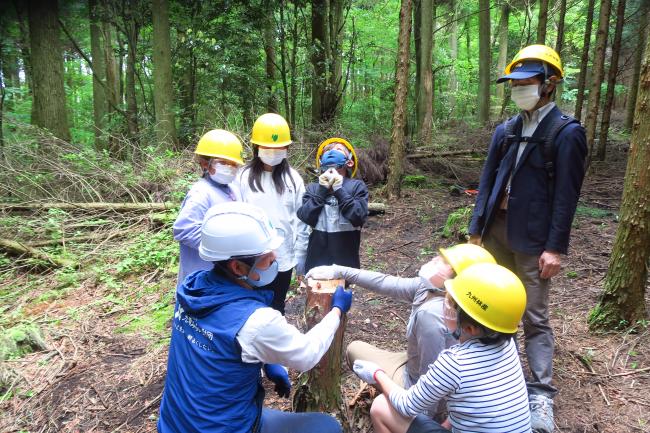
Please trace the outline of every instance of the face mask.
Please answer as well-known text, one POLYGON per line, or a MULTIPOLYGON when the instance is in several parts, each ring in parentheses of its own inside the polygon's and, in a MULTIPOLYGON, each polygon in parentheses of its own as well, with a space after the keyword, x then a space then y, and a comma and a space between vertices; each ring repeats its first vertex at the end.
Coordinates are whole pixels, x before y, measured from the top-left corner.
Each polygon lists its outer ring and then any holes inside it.
POLYGON ((533 109, 538 102, 540 98, 539 91, 539 85, 535 84, 520 86, 513 86, 511 90, 511 98, 516 105, 522 110, 529 111, 533 109))
POLYGON ((444 281, 453 277, 453 269, 444 262, 439 256, 422 266, 418 274, 426 282, 428 286, 435 288, 444 288, 444 281))
POLYGON ((211 180, 217 183, 225 185, 231 183, 234 179, 238 170, 238 168, 234 166, 217 162, 216 162, 211 165, 215 170, 215 174, 209 174, 211 180))
POLYGON ((258 155, 262 162, 266 164, 271 166, 275 166, 281 163, 287 156, 287 149, 272 149, 260 148, 258 151, 258 155))
POLYGON ((257 260, 254 265, 250 270, 247 276, 242 277, 248 284, 254 287, 260 287, 265 286, 271 283, 276 277, 278 273, 278 263, 275 259, 267 269, 262 270, 257 267, 257 260), (254 272, 259 276, 259 280, 253 280, 250 275, 254 272))

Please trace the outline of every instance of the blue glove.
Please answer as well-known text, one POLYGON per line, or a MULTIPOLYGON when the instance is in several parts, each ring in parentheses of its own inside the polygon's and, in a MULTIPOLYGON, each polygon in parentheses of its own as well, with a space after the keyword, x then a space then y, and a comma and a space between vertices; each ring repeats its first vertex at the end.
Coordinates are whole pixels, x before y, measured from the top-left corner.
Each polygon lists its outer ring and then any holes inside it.
POLYGON ((342 313, 347 313, 351 307, 352 301, 352 290, 344 290, 343 286, 339 285, 336 290, 332 298, 332 308, 337 307, 341 310, 342 313))
POLYGON ((264 364, 264 370, 267 377, 270 380, 275 384, 275 390, 278 396, 287 398, 290 396, 291 386, 287 370, 283 366, 279 364, 264 364))

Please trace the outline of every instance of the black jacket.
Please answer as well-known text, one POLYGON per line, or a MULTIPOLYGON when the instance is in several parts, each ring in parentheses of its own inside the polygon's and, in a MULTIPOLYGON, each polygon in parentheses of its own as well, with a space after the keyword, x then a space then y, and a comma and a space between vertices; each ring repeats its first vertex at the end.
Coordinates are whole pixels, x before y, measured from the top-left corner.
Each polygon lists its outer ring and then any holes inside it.
POLYGON ((302 205, 297 211, 297 215, 303 222, 312 227, 308 245, 305 272, 316 266, 337 264, 356 268, 360 267, 359 251, 360 245, 360 231, 368 216, 368 189, 363 181, 345 177, 341 188, 334 192, 316 182, 307 185, 302 205))

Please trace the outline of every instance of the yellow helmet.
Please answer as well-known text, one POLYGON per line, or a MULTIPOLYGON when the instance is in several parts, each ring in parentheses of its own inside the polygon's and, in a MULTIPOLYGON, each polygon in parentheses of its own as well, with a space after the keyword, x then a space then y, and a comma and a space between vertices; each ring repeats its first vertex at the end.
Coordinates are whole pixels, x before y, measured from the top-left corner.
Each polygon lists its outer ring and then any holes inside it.
POLYGON ((239 139, 232 133, 228 131, 220 129, 216 129, 206 132, 201 138, 198 143, 194 153, 203 156, 220 158, 235 162, 240 165, 244 164, 242 157, 243 148, 239 139))
POLYGON ((439 249, 441 255, 453 268, 457 275, 471 265, 479 263, 489 263, 496 264, 496 260, 494 258, 487 250, 480 246, 467 243, 465 244, 458 244, 447 249, 443 248, 439 249))
POLYGON ((474 320, 487 328, 498 332, 511 334, 517 332, 518 326, 526 307, 526 292, 524 286, 518 277, 510 270, 500 265, 489 263, 475 264, 460 272, 456 278, 444 281, 446 289, 458 306, 474 320))
POLYGON ((292 143, 288 124, 282 116, 274 113, 267 113, 260 116, 255 122, 252 129, 251 139, 251 143, 267 147, 283 147, 292 143))
POLYGON ((505 67, 505 76, 511 73, 513 67, 526 60, 538 60, 546 63, 556 69, 560 76, 558 78, 562 79, 564 76, 561 59, 558 54, 553 48, 543 45, 536 44, 525 47, 518 52, 510 63, 505 67))
POLYGON ((351 177, 354 177, 357 171, 358 163, 358 159, 355 151, 352 145, 346 140, 342 138, 338 137, 334 137, 326 140, 322 142, 319 146, 317 150, 316 157, 316 168, 319 169, 320 167, 320 160, 324 151, 325 147, 333 143, 339 143, 343 145, 350 151, 354 165, 353 165, 351 177))

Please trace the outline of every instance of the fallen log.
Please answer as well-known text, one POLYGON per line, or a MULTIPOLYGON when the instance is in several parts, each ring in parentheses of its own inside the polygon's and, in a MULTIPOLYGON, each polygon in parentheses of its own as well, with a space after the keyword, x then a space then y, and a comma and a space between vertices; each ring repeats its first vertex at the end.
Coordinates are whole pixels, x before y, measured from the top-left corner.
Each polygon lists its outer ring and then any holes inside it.
POLYGON ((383 214, 387 211, 388 207, 386 204, 378 202, 369 202, 368 207, 369 215, 372 215, 383 214))
POLYGON ((469 155, 481 152, 480 151, 473 149, 466 149, 464 150, 451 151, 441 152, 432 151, 426 152, 422 152, 414 153, 407 155, 407 159, 420 159, 424 158, 437 157, 435 158, 454 156, 469 155))
POLYGON ((31 202, 29 203, 0 203, 0 211, 24 211, 47 210, 53 208, 64 210, 110 210, 118 212, 141 211, 161 211, 173 209, 177 204, 166 202, 134 202, 128 203, 106 202, 31 202))
MULTIPOLYGON (((326 412, 339 412, 343 417, 345 413, 340 387, 343 339, 346 323, 346 316, 343 315, 338 329, 328 350, 316 366, 300 377, 293 399, 293 408, 295 412, 311 412, 315 411, 326 412)), ((331 309, 332 298, 337 286, 346 284, 344 280, 320 280, 307 279, 307 292, 304 317, 308 330, 318 324, 331 309)))
POLYGON ((79 243, 100 240, 105 241, 117 237, 123 237, 133 233, 133 230, 127 230, 121 230, 104 233, 95 233, 95 234, 79 236, 67 238, 61 237, 61 238, 39 241, 31 242, 26 246, 33 247, 38 247, 56 245, 64 243, 79 243))
POLYGON ((0 249, 10 254, 20 256, 24 255, 40 260, 51 267, 68 267, 75 268, 79 265, 72 260, 59 258, 49 255, 42 251, 27 245, 25 245, 15 241, 0 238, 0 249))

